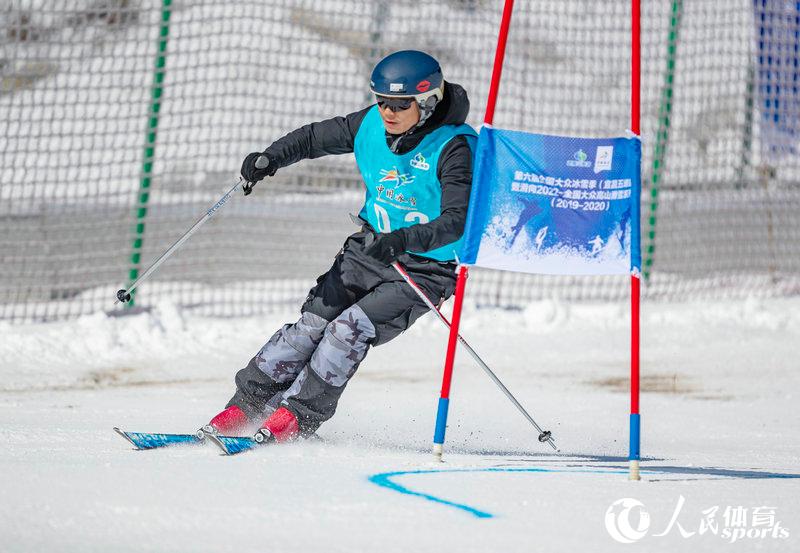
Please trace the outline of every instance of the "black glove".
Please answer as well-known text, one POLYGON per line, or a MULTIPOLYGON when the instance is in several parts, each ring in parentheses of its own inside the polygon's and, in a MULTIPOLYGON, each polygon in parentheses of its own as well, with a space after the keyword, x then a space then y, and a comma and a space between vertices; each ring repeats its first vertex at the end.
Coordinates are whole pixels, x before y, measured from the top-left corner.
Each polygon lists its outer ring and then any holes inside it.
POLYGON ((249 194, 252 189, 252 185, 261 180, 267 176, 273 176, 277 169, 276 165, 267 155, 262 152, 254 152, 247 155, 243 162, 240 173, 242 177, 250 186, 245 188, 245 194, 249 194))
POLYGON ((388 233, 375 235, 375 241, 365 249, 365 253, 387 266, 398 259, 399 256, 405 252, 406 248, 406 240, 404 234, 400 230, 388 233))

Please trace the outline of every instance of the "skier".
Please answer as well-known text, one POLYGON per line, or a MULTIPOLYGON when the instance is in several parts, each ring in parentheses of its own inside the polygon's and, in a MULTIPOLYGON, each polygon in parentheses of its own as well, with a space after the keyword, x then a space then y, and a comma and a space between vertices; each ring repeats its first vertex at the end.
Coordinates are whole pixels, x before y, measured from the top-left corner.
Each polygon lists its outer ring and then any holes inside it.
POLYGON ((366 188, 366 199, 357 219, 362 229, 348 237, 328 272, 319 277, 302 305, 300 319, 279 329, 235 378, 236 391, 226 408, 201 429, 200 433, 232 435, 257 427, 255 440, 283 442, 311 434, 335 413, 339 398, 371 346, 381 345, 397 337, 428 309, 390 264, 398 260, 434 303, 440 303, 453 294, 456 280, 455 261, 465 223, 472 176, 472 153, 476 132, 464 123, 469 110, 468 94, 460 85, 444 81, 438 61, 424 52, 408 50, 391 54, 379 62, 372 72, 370 86, 377 103, 351 114, 306 125, 277 140, 264 151, 251 153, 245 158, 241 170, 247 194, 258 181, 302 159, 353 152, 366 188))

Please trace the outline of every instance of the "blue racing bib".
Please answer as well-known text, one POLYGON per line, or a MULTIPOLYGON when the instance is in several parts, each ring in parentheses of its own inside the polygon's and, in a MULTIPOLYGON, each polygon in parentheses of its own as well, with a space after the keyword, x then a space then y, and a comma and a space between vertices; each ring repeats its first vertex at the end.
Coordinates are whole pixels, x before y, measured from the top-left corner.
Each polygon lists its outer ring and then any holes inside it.
MULTIPOLYGON (((385 128, 376 105, 366 115, 355 137, 354 150, 356 161, 366 187, 365 203, 359 214, 361 218, 369 222, 376 231, 386 233, 416 224, 426 223, 441 215, 441 184, 437 175, 439 157, 444 146, 455 136, 465 135, 472 150, 478 134, 467 124, 442 126, 426 135, 414 149, 404 154, 393 153, 386 143, 385 128)), ((442 247, 425 252, 408 252, 439 261, 453 261, 462 243, 460 239, 442 247)))

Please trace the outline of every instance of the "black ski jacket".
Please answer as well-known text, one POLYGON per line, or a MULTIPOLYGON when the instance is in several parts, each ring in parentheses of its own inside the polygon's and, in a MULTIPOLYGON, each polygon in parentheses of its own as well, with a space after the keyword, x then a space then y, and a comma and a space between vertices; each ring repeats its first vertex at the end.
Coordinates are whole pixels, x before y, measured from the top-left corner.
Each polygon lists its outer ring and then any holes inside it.
MULTIPOLYGON (((438 163, 437 175, 442 187, 440 216, 426 223, 403 228, 408 251, 429 251, 458 240, 463 233, 472 180, 472 154, 464 136, 456 136, 444 147, 438 163)), ((279 169, 306 158, 317 158, 325 155, 353 153, 356 134, 371 105, 359 111, 306 125, 289 133, 269 146, 264 153, 270 160, 270 165, 279 169)), ((443 125, 459 125, 465 122, 469 109, 469 101, 466 91, 458 84, 445 82, 444 95, 431 116, 421 127, 413 129, 402 135, 394 145, 394 151, 403 154, 413 149, 426 134, 443 125)), ((386 132, 387 145, 391 146, 399 138, 386 132)))

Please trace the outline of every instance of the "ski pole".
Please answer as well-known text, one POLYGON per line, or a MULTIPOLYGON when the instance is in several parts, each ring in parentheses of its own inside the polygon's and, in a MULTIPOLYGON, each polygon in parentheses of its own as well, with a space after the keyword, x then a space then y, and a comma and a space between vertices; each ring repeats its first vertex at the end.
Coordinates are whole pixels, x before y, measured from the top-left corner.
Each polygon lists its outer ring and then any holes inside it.
MULTIPOLYGON (((501 381, 460 334, 458 336, 459 341, 478 364, 531 424, 539 433, 538 440, 543 443, 548 442, 554 450, 558 451, 553 439, 550 431, 544 431, 541 428, 501 381)), ((427 306, 431 311, 435 312, 438 317, 449 329, 451 324, 398 262, 393 262, 392 265, 401 276, 412 288, 427 306)))
POLYGON ((238 182, 224 195, 213 205, 209 208, 203 216, 182 236, 167 250, 140 276, 126 289, 119 289, 116 294, 117 300, 114 305, 120 302, 125 302, 130 301, 132 292, 147 278, 176 250, 201 226, 211 218, 232 196, 237 189, 242 185, 246 196, 252 188, 252 184, 246 182, 240 177, 238 182))

